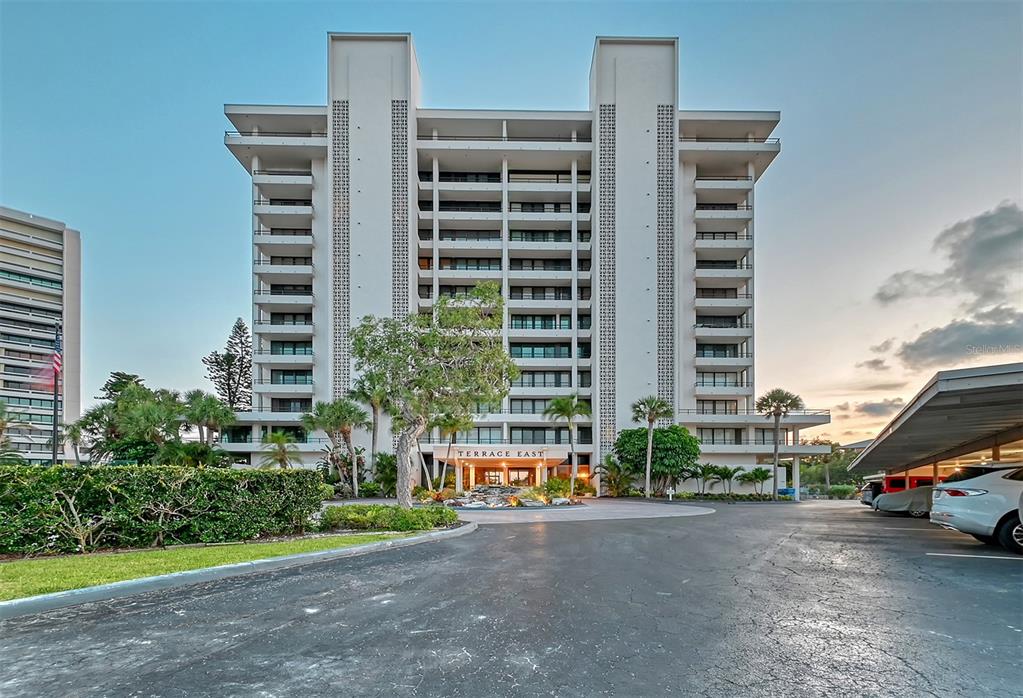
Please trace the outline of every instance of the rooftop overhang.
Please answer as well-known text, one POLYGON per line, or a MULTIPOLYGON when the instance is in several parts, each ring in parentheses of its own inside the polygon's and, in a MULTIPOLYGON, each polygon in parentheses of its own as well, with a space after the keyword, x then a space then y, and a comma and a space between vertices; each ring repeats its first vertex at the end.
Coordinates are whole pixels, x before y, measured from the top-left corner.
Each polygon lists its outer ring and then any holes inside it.
POLYGON ((924 387, 849 466, 849 470, 862 472, 899 471, 930 464, 982 449, 1004 444, 1023 438, 1023 363, 1009 364, 938 372, 924 387))

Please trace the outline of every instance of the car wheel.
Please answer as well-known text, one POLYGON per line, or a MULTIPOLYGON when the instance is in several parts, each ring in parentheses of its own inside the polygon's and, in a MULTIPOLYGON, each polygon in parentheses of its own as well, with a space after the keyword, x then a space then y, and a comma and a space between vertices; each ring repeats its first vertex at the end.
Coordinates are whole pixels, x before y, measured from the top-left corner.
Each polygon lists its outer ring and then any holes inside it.
POLYGON ((1001 522, 996 531, 995 535, 1001 545, 1010 552, 1018 554, 1023 554, 1023 526, 1020 522, 1018 516, 1012 516, 1001 522))
POLYGON ((920 510, 918 511, 913 511, 909 512, 911 517, 918 518, 926 517, 929 512, 925 510, 920 510))
POLYGON ((991 536, 978 534, 971 534, 975 539, 987 545, 999 546, 1000 544, 995 536, 991 536))

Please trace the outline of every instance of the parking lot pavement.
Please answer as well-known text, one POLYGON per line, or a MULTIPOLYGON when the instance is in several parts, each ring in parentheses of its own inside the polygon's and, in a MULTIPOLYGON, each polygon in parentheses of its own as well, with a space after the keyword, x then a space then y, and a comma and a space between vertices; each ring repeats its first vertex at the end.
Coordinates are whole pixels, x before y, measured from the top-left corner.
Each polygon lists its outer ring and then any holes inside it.
POLYGON ((0 695, 289 696, 293 695, 448 696, 809 696, 1020 696, 1018 664, 1023 644, 1023 563, 968 538, 912 519, 878 515, 855 502, 807 502, 788 505, 728 504, 705 516, 482 526, 477 533, 456 540, 61 610, 0 623, 0 695), (928 553, 990 555, 976 558, 937 556, 928 553))

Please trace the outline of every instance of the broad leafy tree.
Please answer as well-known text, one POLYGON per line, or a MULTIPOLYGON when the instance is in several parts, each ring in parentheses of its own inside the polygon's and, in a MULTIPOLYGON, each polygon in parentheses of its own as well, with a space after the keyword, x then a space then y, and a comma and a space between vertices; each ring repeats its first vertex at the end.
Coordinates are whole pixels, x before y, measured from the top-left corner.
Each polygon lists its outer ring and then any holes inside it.
POLYGON ((757 412, 773 420, 774 428, 774 435, 773 462, 774 466, 772 480, 772 499, 776 501, 778 496, 777 477, 777 472, 779 465, 779 445, 781 429, 781 420, 793 410, 804 409, 802 397, 781 388, 774 388, 756 399, 755 408, 757 412))
POLYGON ((417 440, 425 431, 433 415, 444 413, 470 413, 478 402, 493 403, 503 399, 517 373, 517 369, 505 350, 500 335, 503 313, 503 302, 498 284, 489 282, 478 285, 466 297, 457 299, 439 298, 433 314, 393 318, 365 317, 352 333, 353 349, 357 371, 370 380, 378 381, 387 395, 391 413, 399 418, 401 424, 397 437, 397 498, 400 506, 411 507, 413 474, 412 451, 417 440))
POLYGON ((575 450, 575 422, 576 418, 589 417, 591 413, 590 403, 580 399, 577 393, 569 396, 559 396, 551 399, 543 412, 544 416, 553 421, 566 421, 569 434, 569 454, 571 467, 570 490, 570 496, 574 496, 575 484, 578 474, 578 465, 575 450))
MULTIPOLYGON (((651 463, 652 491, 661 491, 678 480, 685 479, 690 470, 696 465, 700 454, 700 445, 698 440, 690 434, 686 428, 680 425, 667 426, 653 429, 651 463)), ((646 428, 625 429, 619 433, 615 443, 614 450, 619 460, 637 473, 644 468, 647 450, 648 436, 646 428)))
POLYGON ((242 319, 238 318, 233 326, 223 352, 214 351, 202 359, 207 368, 207 377, 213 384, 219 397, 234 411, 251 411, 252 358, 252 343, 249 329, 242 319))
POLYGON ((652 395, 637 400, 631 405, 632 417, 634 422, 646 424, 647 432, 647 446, 645 468, 645 480, 644 497, 651 498, 651 468, 654 426, 657 421, 663 419, 671 419, 674 415, 671 405, 666 401, 652 395))

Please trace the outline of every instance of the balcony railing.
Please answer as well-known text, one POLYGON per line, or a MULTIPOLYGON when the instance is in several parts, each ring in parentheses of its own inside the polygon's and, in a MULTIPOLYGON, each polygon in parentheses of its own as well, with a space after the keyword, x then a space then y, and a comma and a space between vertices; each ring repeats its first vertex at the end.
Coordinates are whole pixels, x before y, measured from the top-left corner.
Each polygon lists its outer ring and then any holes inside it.
POLYGON ((262 136, 275 137, 294 137, 298 138, 321 137, 325 137, 328 133, 316 131, 295 132, 275 131, 233 131, 229 130, 225 132, 225 136, 249 136, 258 137, 262 136))
POLYGON ((313 383, 312 377, 306 378, 273 379, 254 379, 253 383, 261 385, 312 385, 313 383))
MULTIPOLYGON (((706 409, 677 409, 674 413, 684 415, 700 415, 753 416, 770 417, 762 412, 754 409, 738 409, 727 411, 717 411, 706 409)), ((799 410, 788 410, 788 416, 830 416, 830 409, 801 409, 799 410)))
POLYGON ((775 144, 780 142, 779 138, 742 137, 738 138, 726 137, 692 137, 680 136, 680 141, 685 142, 714 142, 737 143, 762 143, 775 144))
POLYGON ((697 202, 695 206, 696 210, 719 211, 748 211, 752 210, 752 206, 745 204, 708 203, 701 203, 697 202))
MULTIPOLYGON (((228 435, 219 437, 218 442, 228 444, 261 444, 268 443, 261 438, 254 439, 250 436, 247 437, 243 436, 228 435)), ((295 437, 293 443, 300 444, 330 444, 330 439, 322 437, 295 437)))
MULTIPOLYGON (((702 445, 755 445, 774 446, 774 439, 755 438, 753 439, 745 438, 738 439, 725 437, 723 438, 698 438, 702 445)), ((778 445, 783 446, 792 446, 803 445, 798 443, 793 443, 791 439, 783 440, 779 439, 778 445)))
POLYGON ((725 261, 711 260, 697 260, 695 264, 695 269, 710 269, 733 270, 752 269, 752 264, 739 262, 733 263, 725 261))
POLYGON ((752 177, 748 176, 735 176, 719 175, 713 176, 697 174, 696 179, 697 182, 704 181, 752 181, 752 177))
POLYGON ((751 299, 753 296, 749 293, 736 293, 729 295, 719 295, 705 292, 713 289, 703 289, 702 291, 698 290, 695 296, 696 299, 729 300, 738 299, 751 299))
POLYGON ((312 295, 312 290, 290 290, 256 289, 252 292, 256 295, 283 296, 294 296, 303 297, 312 295))
POLYGON ((696 240, 751 240, 753 236, 747 233, 729 232, 696 232, 696 240))
POLYGON ((477 135, 453 135, 439 134, 435 136, 431 135, 423 135, 419 140, 430 140, 451 141, 455 140, 509 142, 574 142, 587 143, 591 142, 589 137, 583 136, 578 136, 574 138, 570 136, 499 136, 477 135))
POLYGON ((274 169, 257 169, 252 172, 253 175, 282 176, 311 176, 312 172, 309 170, 296 170, 274 169))
POLYGON ((290 262, 284 262, 276 260, 262 259, 253 260, 253 265, 260 266, 266 265, 269 266, 302 266, 309 267, 314 266, 310 257, 309 261, 297 262, 294 261, 290 262))
POLYGON ((753 354, 748 352, 734 353, 729 354, 725 353, 697 352, 695 355, 696 358, 718 358, 722 359, 743 358, 752 358, 753 354))
POLYGON ((259 355, 286 356, 313 356, 313 350, 311 349, 305 350, 295 349, 289 351, 275 350, 256 350, 252 353, 259 355))
POLYGON ((746 322, 724 323, 726 322, 698 322, 692 326, 695 328, 731 329, 740 329, 753 327, 752 323, 746 322))
POLYGON ((272 228, 268 230, 257 230, 253 231, 253 234, 259 236, 312 236, 312 229, 281 228, 272 228))
POLYGON ((746 381, 724 381, 724 382, 709 380, 698 380, 693 384, 697 387, 720 387, 724 388, 743 387, 752 387, 754 383, 746 381))
POLYGON ((312 200, 304 199, 294 199, 271 198, 267 199, 255 199, 252 204, 256 205, 287 206, 291 206, 312 207, 312 200))

